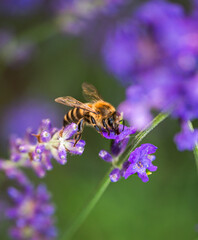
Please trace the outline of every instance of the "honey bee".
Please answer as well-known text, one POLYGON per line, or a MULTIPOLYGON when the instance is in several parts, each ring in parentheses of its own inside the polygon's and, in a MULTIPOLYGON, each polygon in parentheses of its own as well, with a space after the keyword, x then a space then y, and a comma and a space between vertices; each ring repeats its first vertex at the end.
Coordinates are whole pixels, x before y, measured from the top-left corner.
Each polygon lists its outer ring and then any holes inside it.
POLYGON ((93 126, 96 130, 96 131, 100 133, 104 130, 109 134, 113 131, 116 135, 120 134, 119 127, 121 120, 122 122, 121 116, 111 104, 105 101, 99 96, 98 92, 94 86, 87 83, 83 83, 82 86, 83 94, 88 103, 83 103, 70 96, 56 98, 55 101, 68 106, 73 107, 64 117, 63 124, 63 128, 72 123, 76 123, 78 127, 78 131, 74 137, 75 140, 74 147, 81 138, 83 130, 85 124, 93 126))

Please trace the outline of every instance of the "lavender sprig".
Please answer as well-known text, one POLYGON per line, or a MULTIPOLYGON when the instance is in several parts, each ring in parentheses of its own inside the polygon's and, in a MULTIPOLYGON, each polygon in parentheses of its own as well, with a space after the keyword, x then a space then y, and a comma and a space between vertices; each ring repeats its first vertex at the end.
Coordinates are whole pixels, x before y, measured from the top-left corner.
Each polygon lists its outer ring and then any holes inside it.
POLYGON ((54 225, 54 216, 53 218, 55 207, 50 203, 51 198, 49 193, 44 185, 39 185, 36 189, 27 177, 18 167, 14 162, 7 160, 0 160, 0 171, 2 171, 10 181, 7 189, 7 193, 10 199, 4 199, 2 198, 5 193, 1 193, 1 203, 5 207, 1 210, 3 215, 7 218, 13 223, 9 231, 10 237, 13 239, 23 240, 30 239, 30 240, 39 239, 51 240, 56 239, 57 231, 54 225))
POLYGON ((74 146, 73 135, 77 133, 77 125, 73 123, 65 128, 61 129, 53 128, 49 119, 46 119, 42 121, 37 133, 36 134, 28 131, 26 135, 23 139, 15 137, 12 137, 10 143, 10 159, 20 165, 24 167, 33 168, 36 173, 39 177, 43 177, 47 170, 51 170, 53 167, 51 161, 52 157, 60 164, 64 165, 67 161, 67 153, 80 155, 84 152, 85 141, 81 140, 74 146))
POLYGON ((50 202, 50 196, 45 186, 40 184, 35 190, 34 187, 30 188, 24 192, 22 192, 13 187, 8 188, 8 193, 12 201, 12 206, 7 209, 6 212, 7 217, 14 222, 14 226, 12 226, 9 232, 11 237, 14 239, 22 240, 29 239, 44 239, 49 240, 56 239, 57 233, 56 229, 54 226, 54 221, 53 217, 54 211, 54 207, 50 202))
MULTIPOLYGON (((75 233, 79 228, 84 221, 102 196, 105 191, 111 182, 109 176, 113 169, 111 166, 109 170, 103 179, 95 194, 94 194, 92 199, 86 205, 82 210, 76 219, 69 227, 65 232, 60 239, 61 240, 68 240, 72 238, 75 233)), ((133 143, 129 145, 125 151, 121 156, 125 156, 119 161, 121 166, 126 160, 131 153, 144 138, 151 131, 167 118, 168 114, 164 114, 160 113, 148 126, 148 127, 137 135, 133 143)))
POLYGON ((148 180, 148 175, 152 172, 157 170, 157 167, 153 166, 152 161, 156 158, 152 155, 156 150, 158 148, 151 144, 144 144, 137 148, 132 152, 131 152, 129 157, 126 161, 125 160, 121 166, 121 167, 117 165, 118 160, 121 155, 125 150, 129 141, 129 135, 135 133, 135 129, 131 127, 125 127, 125 128, 121 133, 120 135, 115 135, 113 132, 109 135, 105 133, 104 136, 109 139, 114 139, 111 146, 111 153, 108 152, 104 150, 101 150, 99 154, 100 157, 107 162, 111 162, 114 168, 111 172, 109 176, 111 181, 113 182, 117 182, 121 177, 127 178, 131 175, 137 173, 140 178, 141 178, 143 182, 147 182, 149 179, 148 180), (146 170, 148 169, 149 171, 146 170))

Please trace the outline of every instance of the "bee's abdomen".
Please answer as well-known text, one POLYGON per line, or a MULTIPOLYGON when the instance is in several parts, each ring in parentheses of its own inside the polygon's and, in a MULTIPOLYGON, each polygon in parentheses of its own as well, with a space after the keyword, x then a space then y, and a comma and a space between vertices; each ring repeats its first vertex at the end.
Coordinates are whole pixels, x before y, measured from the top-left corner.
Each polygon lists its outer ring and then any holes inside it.
POLYGON ((66 115, 65 113, 63 124, 65 126, 70 124, 71 123, 78 123, 81 118, 83 118, 84 114, 84 110, 79 108, 75 108, 71 109, 66 115))

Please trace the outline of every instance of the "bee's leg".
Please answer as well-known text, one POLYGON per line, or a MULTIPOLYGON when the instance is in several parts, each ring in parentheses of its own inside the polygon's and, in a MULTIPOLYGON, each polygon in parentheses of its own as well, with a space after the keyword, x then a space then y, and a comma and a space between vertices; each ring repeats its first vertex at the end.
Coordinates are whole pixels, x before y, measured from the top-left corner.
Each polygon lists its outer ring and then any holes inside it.
POLYGON ((102 121, 104 127, 108 134, 109 137, 110 133, 110 132, 104 119, 102 121))
POLYGON ((64 127, 68 124, 64 118, 63 121, 63 127, 64 127))
POLYGON ((64 129, 67 124, 68 123, 64 120, 66 119, 63 119, 63 126, 59 133, 60 136, 62 136, 64 129))
POLYGON ((97 132, 100 133, 101 133, 101 129, 96 125, 93 125, 97 132))
POLYGON ((101 133, 101 129, 96 125, 96 123, 95 119, 91 116, 91 122, 93 126, 96 130, 97 132, 101 133))
POLYGON ((74 148, 80 139, 81 139, 82 135, 83 127, 84 123, 84 119, 81 119, 78 123, 78 130, 74 137, 75 143, 74 144, 74 148))

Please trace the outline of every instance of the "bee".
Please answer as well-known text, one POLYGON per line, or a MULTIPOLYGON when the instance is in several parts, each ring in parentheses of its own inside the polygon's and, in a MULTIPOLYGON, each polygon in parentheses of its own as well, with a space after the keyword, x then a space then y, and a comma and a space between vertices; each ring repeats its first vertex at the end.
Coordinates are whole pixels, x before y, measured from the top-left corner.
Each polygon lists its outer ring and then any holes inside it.
POLYGON ((72 123, 76 123, 78 127, 78 131, 74 137, 75 141, 74 146, 75 146, 82 136, 83 129, 85 124, 93 126, 96 130, 96 131, 100 133, 104 130, 109 134, 113 131, 116 135, 120 134, 119 127, 121 121, 122 121, 120 113, 116 111, 116 109, 109 103, 103 100, 94 86, 87 83, 83 83, 82 86, 83 94, 85 98, 88 102, 87 103, 83 103, 70 96, 56 98, 55 101, 68 106, 73 107, 64 117, 63 124, 63 128, 72 123))

